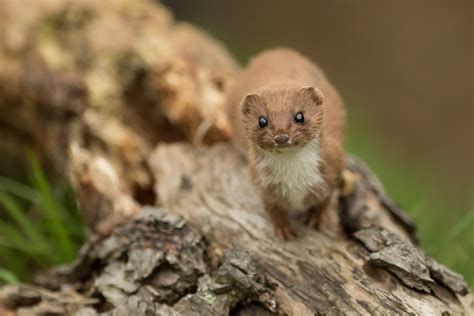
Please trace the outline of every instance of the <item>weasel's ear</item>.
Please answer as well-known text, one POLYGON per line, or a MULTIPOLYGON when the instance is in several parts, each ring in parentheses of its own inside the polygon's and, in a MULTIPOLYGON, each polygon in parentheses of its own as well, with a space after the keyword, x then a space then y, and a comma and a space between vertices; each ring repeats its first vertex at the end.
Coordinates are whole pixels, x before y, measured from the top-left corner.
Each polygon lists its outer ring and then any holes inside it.
POLYGON ((318 106, 322 104, 324 100, 324 96, 320 90, 314 87, 310 86, 309 87, 305 87, 301 89, 302 92, 310 97, 318 106))
POLYGON ((248 94, 243 100, 241 103, 241 110, 243 115, 247 115, 250 113, 252 106, 256 105, 259 101, 260 97, 256 94, 248 94))

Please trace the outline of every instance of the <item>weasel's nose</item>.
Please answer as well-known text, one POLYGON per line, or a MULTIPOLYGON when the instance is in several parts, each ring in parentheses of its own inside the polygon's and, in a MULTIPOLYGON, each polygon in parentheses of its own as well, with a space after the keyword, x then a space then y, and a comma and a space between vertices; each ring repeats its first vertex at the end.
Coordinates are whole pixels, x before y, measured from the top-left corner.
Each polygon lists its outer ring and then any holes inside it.
POLYGON ((289 135, 285 134, 279 134, 274 137, 274 142, 278 145, 284 145, 288 143, 289 139, 289 135))

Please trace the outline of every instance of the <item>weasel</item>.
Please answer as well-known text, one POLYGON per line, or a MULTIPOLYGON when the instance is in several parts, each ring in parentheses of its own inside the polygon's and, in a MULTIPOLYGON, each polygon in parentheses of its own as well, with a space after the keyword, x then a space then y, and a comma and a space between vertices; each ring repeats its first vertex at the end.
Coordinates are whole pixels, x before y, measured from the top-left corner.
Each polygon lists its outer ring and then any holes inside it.
POLYGON ((319 226, 321 213, 327 208, 334 189, 340 184, 344 158, 343 144, 346 115, 343 103, 336 90, 329 82, 321 69, 299 53, 289 49, 280 48, 266 51, 253 58, 248 66, 240 74, 228 94, 227 111, 231 124, 233 141, 247 150, 251 177, 272 223, 275 234, 282 240, 297 238, 297 233, 290 220, 289 211, 306 211, 305 224, 315 228, 319 226))

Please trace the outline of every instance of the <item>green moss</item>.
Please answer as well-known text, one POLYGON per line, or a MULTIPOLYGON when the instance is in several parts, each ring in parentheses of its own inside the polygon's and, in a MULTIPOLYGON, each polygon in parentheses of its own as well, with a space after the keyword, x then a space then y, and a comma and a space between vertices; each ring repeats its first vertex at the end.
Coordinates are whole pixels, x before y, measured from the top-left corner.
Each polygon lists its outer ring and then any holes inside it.
POLYGON ((208 289, 204 291, 203 290, 201 297, 210 305, 211 305, 215 302, 216 298, 216 297, 215 293, 208 289))

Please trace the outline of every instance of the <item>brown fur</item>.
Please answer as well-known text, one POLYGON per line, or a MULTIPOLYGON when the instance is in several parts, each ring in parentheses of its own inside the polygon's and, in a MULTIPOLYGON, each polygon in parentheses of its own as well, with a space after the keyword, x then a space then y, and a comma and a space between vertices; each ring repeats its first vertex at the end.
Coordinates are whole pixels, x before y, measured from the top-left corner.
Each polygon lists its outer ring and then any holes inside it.
POLYGON ((336 91, 319 68, 297 52, 287 49, 274 49, 262 53, 253 59, 248 66, 240 75, 228 96, 228 113, 231 121, 233 138, 236 143, 248 150, 251 177, 260 194, 278 237, 285 239, 295 237, 296 233, 291 224, 288 213, 289 203, 282 196, 281 186, 277 185, 262 186, 262 182, 265 176, 272 172, 271 168, 257 171, 256 164, 265 151, 280 151, 284 147, 303 147, 316 137, 319 138, 319 148, 320 162, 318 170, 324 182, 318 187, 311 187, 310 194, 305 196, 303 205, 307 212, 307 224, 318 227, 320 214, 327 206, 332 192, 339 183, 343 164, 343 146, 345 122, 345 110, 341 99, 336 91), (277 146, 274 141, 274 136, 287 133, 291 143, 286 146, 277 146), (305 120, 303 124, 295 124, 294 119, 297 112, 303 112, 305 120), (269 124, 264 128, 258 128, 259 116, 267 117, 269 124))

